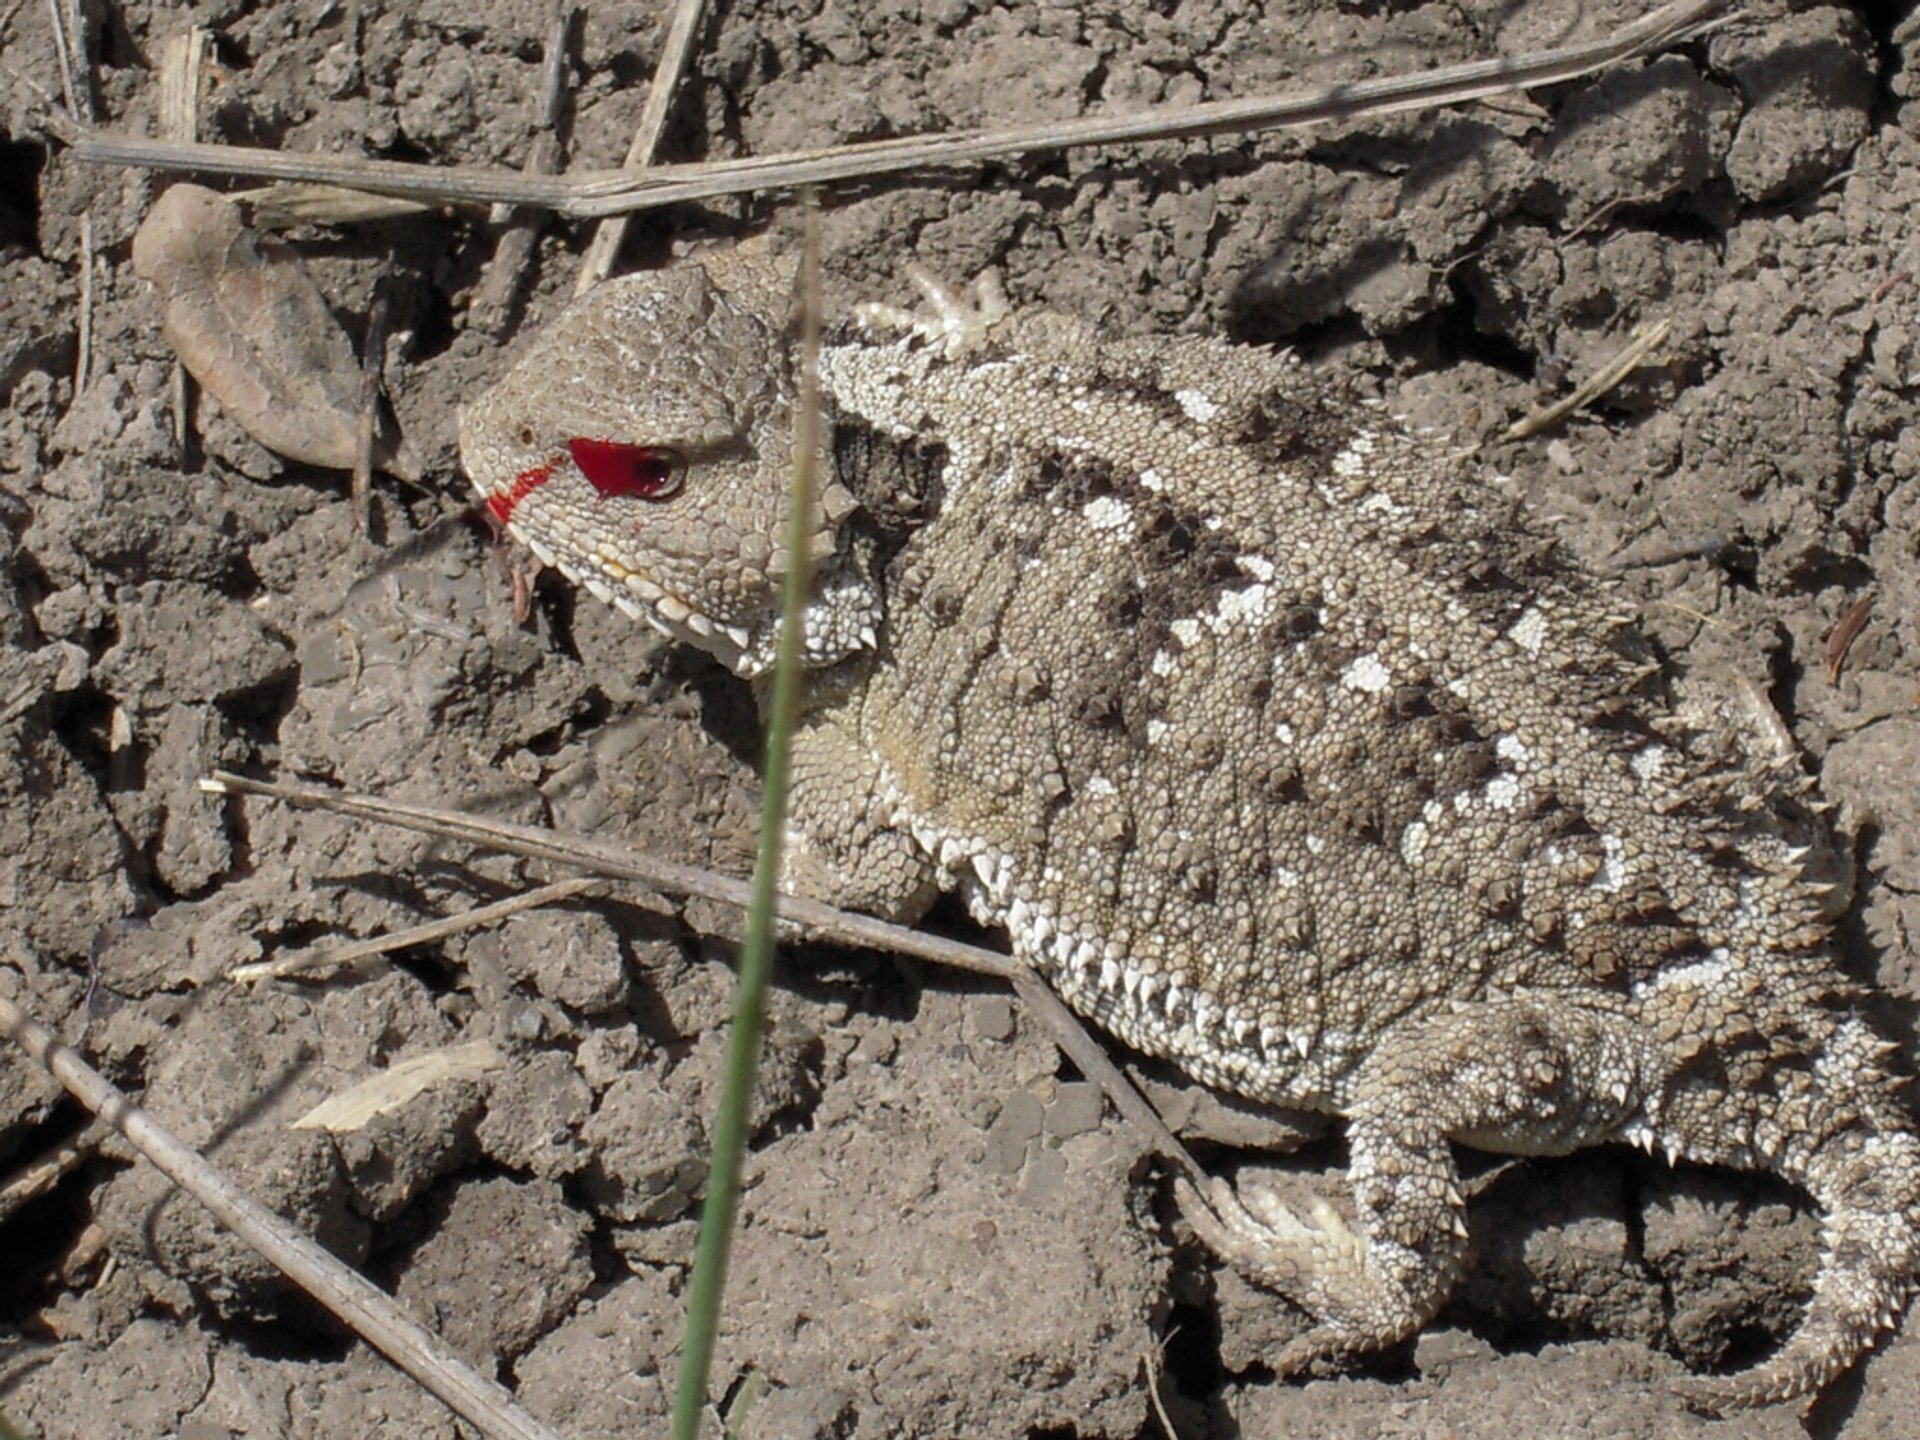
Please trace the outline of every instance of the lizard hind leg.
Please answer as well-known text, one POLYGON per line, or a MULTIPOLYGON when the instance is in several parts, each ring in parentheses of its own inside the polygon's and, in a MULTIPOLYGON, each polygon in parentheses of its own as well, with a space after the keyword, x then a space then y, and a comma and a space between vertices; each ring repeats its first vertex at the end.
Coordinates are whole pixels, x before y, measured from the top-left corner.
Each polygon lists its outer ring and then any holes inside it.
POLYGON ((1274 1361, 1283 1372, 1380 1349, 1412 1334, 1439 1309, 1467 1263, 1467 1225, 1451 1144, 1515 1154, 1557 1154, 1612 1138, 1636 1109, 1651 1053, 1625 1016, 1543 992, 1469 1004, 1386 1038, 1356 1077, 1347 1111, 1354 1221, 1320 1200, 1301 1213, 1267 1190, 1235 1191, 1222 1180, 1211 1183, 1208 1210, 1189 1187, 1181 1192, 1183 1208, 1199 1238, 1250 1278, 1285 1295, 1314 1317, 1315 1325, 1274 1361))

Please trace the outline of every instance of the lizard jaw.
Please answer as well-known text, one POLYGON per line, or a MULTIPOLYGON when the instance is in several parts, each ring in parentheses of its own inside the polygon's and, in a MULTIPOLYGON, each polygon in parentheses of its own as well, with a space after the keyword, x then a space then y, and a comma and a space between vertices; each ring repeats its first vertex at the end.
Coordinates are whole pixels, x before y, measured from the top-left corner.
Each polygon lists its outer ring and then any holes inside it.
POLYGON ((584 564, 564 556, 540 539, 516 532, 516 537, 528 546, 543 565, 556 570, 603 602, 614 606, 630 618, 646 622, 670 638, 707 651, 730 669, 742 674, 755 648, 753 636, 744 626, 718 621, 671 593, 645 575, 604 556, 587 554, 584 564))
MULTIPOLYGON (((559 553, 549 543, 518 531, 513 531, 544 566, 555 569, 598 599, 647 624, 669 638, 702 649, 740 677, 752 680, 771 671, 774 662, 779 630, 777 611, 755 629, 714 619, 644 575, 607 556, 588 552, 579 558, 559 553)), ((854 653, 878 649, 879 602, 871 584, 857 570, 835 567, 820 572, 803 618, 802 664, 812 668, 836 663, 854 653)))

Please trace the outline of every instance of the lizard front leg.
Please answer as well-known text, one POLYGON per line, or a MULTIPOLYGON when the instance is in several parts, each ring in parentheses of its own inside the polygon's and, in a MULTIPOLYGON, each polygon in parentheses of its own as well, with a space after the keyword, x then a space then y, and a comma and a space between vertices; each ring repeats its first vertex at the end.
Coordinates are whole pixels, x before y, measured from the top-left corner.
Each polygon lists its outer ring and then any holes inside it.
POLYGON ((901 923, 912 923, 926 911, 938 894, 934 864, 906 830, 893 824, 891 799, 877 762, 835 719, 814 717, 802 721, 793 734, 787 831, 780 886, 791 893, 901 923))

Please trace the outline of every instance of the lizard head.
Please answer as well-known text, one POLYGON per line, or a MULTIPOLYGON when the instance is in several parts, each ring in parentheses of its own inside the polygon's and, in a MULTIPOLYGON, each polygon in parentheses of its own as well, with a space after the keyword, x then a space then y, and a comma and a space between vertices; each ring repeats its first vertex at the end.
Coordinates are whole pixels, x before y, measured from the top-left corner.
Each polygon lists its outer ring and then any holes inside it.
MULTIPOLYGON (((461 416, 462 463, 493 518, 550 566, 636 618, 708 651, 742 676, 756 676, 770 667, 779 621, 793 458, 794 360, 791 265, 747 255, 610 281, 585 295, 528 344, 501 382, 461 416)), ((819 567, 806 617, 807 663, 829 664, 874 641, 877 600, 860 567, 841 543, 854 500, 842 486, 822 485, 809 515, 810 550, 819 567)))

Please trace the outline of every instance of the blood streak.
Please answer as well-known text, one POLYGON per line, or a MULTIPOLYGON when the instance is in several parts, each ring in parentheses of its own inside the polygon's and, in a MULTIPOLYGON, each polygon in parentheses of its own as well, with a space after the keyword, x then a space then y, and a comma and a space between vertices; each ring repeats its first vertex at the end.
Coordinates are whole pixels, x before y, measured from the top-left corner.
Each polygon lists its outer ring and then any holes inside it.
POLYGON ((555 469, 570 460, 601 497, 632 496, 649 500, 666 500, 678 494, 684 481, 685 463, 680 452, 670 447, 640 445, 599 438, 576 437, 568 440, 566 454, 553 454, 543 463, 520 472, 505 488, 495 491, 484 503, 503 527, 526 496, 552 479, 555 469))
POLYGON ((551 479, 553 467, 559 460, 555 459, 520 472, 504 490, 496 490, 485 502, 488 509, 503 527, 508 524, 514 511, 527 495, 551 479))
POLYGON ((679 492, 685 466, 679 452, 669 447, 643 445, 600 438, 576 437, 567 442, 569 454, 582 473, 602 497, 632 496, 650 500, 666 500, 679 492))

